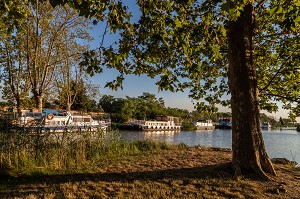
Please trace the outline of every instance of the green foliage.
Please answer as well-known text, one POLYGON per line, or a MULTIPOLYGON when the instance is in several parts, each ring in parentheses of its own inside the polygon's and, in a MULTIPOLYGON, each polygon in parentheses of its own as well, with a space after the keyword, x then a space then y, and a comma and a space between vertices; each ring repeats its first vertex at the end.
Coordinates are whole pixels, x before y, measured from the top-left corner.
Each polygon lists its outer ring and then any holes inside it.
MULTIPOLYGON (((92 111, 100 111, 100 107, 97 106, 97 102, 93 99, 98 95, 98 86, 81 80, 76 83, 73 80, 71 83, 71 88, 67 90, 66 89, 66 93, 71 91, 73 93, 70 97, 74 98, 74 100, 71 107, 72 110, 78 110, 87 112, 92 111), (76 96, 73 95, 77 94, 76 95, 76 96)), ((66 108, 66 100, 65 98, 69 96, 63 95, 65 93, 61 93, 60 98, 59 98, 61 107, 66 108)))
POLYGON ((162 115, 168 115, 177 117, 181 117, 183 119, 190 119, 190 114, 188 110, 186 110, 175 108, 165 107, 164 100, 161 98, 157 98, 154 94, 146 93, 142 93, 144 94, 135 98, 129 97, 128 96, 124 99, 120 98, 115 98, 112 96, 104 95, 99 101, 99 105, 103 110, 105 112, 111 114, 111 118, 113 122, 121 123, 127 121, 131 119, 137 119, 146 120, 155 119, 155 116, 162 115))
POLYGON ((182 122, 182 126, 183 130, 196 130, 196 126, 195 125, 191 123, 186 120, 183 120, 182 122))

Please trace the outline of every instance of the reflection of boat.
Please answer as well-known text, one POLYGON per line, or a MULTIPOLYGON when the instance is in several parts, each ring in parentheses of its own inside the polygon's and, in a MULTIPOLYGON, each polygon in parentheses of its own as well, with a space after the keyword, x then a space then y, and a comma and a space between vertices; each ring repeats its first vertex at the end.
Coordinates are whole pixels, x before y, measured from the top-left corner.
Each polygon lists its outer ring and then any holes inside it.
POLYGON ((219 121, 219 125, 216 126, 216 128, 223 129, 231 129, 232 124, 231 117, 227 117, 229 118, 220 118, 219 121))
POLYGON ((197 120, 199 121, 195 122, 195 126, 197 127, 197 130, 213 130, 215 128, 212 122, 212 120, 197 120))
POLYGON ((263 122, 261 126, 262 129, 271 129, 271 124, 268 122, 263 122))
POLYGON ((71 131, 75 131, 88 130, 93 131, 98 129, 102 129, 107 130, 110 126, 110 119, 95 120, 89 115, 74 115, 70 112, 53 110, 52 112, 42 113, 27 112, 19 118, 18 124, 22 127, 26 127, 34 129, 38 129, 44 131, 62 132, 67 130, 71 131))
POLYGON ((148 131, 149 130, 143 130, 145 131, 141 131, 146 135, 161 135, 166 134, 171 135, 177 132, 180 132, 178 131, 174 131, 176 130, 170 131, 172 130, 160 131, 162 130, 156 131, 152 130, 148 131))
POLYGON ((152 140, 160 142, 163 142, 161 141, 168 143, 174 143, 174 137, 176 132, 181 132, 172 130, 174 131, 169 130, 165 131, 160 130, 158 131, 153 130, 149 131, 145 130, 143 132, 144 139, 147 140, 152 140))
POLYGON ((168 116, 156 116, 155 120, 147 120, 149 121, 142 120, 138 120, 127 123, 137 129, 148 131, 166 131, 181 130, 181 127, 180 118, 176 117, 168 116))

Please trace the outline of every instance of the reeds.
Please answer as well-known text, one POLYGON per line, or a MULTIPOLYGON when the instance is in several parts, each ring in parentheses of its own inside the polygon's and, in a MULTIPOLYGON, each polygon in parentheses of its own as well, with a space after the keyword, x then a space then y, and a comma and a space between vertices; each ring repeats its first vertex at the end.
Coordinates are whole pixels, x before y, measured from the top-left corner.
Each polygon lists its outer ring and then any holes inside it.
POLYGON ((159 151, 161 150, 170 148, 171 146, 164 143, 156 143, 152 141, 138 141, 128 142, 120 140, 120 135, 118 131, 112 131, 108 132, 104 131, 88 132, 76 132, 48 133, 38 131, 32 132, 18 129, 20 130, 8 130, 0 132, 0 174, 17 175, 30 175, 36 173, 53 173, 57 172, 62 173, 71 171, 91 168, 95 166, 99 166, 108 164, 114 160, 127 157, 131 155, 147 152, 159 151))

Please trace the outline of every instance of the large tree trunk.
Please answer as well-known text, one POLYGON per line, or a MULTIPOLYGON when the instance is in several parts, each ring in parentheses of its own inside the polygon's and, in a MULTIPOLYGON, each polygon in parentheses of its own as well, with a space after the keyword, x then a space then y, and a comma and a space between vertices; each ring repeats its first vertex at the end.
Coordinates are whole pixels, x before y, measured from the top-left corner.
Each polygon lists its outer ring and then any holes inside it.
POLYGON ((232 142, 233 156, 232 160, 233 166, 237 175, 246 170, 254 172, 264 178, 268 178, 267 173, 274 175, 276 174, 271 162, 266 152, 263 140, 259 115, 259 92, 257 86, 257 81, 256 70, 253 61, 254 15, 253 4, 249 3, 245 7, 239 18, 235 21, 229 21, 228 26, 227 35, 229 47, 228 57, 229 61, 229 83, 231 94, 232 122, 232 142))

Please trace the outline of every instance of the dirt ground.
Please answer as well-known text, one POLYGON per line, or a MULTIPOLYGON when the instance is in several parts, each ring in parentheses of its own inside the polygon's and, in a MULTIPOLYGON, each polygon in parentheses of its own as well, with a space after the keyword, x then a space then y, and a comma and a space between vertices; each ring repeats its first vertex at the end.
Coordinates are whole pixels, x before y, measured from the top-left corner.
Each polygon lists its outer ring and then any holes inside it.
POLYGON ((231 151, 227 150, 199 148, 199 147, 172 150, 167 150, 163 152, 132 156, 123 160, 117 161, 107 166, 95 166, 90 172, 50 175, 44 175, 12 178, 10 177, 1 177, 0 182, 0 198, 106 198, 300 198, 300 170, 293 167, 287 164, 274 164, 278 176, 273 181, 249 180, 251 176, 241 177, 237 179, 233 178, 233 174, 230 165, 231 151))

